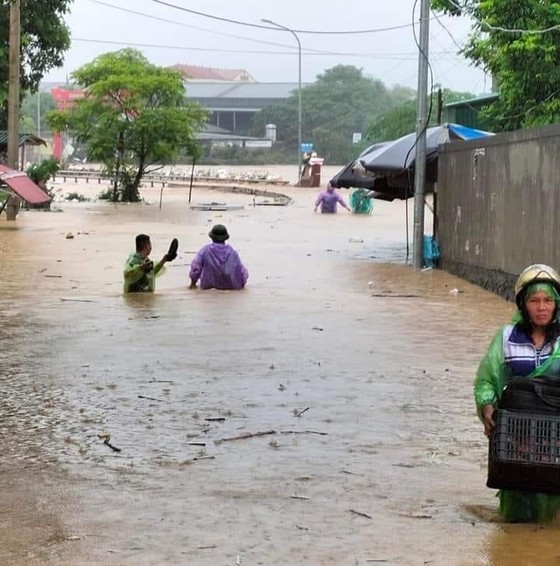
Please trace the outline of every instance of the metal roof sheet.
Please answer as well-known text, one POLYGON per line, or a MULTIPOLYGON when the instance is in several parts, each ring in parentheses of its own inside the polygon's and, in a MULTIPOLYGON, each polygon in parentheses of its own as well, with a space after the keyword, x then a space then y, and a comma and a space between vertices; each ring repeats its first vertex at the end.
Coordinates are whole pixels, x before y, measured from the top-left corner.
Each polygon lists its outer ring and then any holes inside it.
MULTIPOLYGON (((42 145, 47 146, 46 141, 32 134, 28 133, 19 133, 19 145, 42 145)), ((8 138, 8 134, 6 130, 0 130, 0 145, 4 145, 7 144, 8 138)))
POLYGON ((187 98, 255 98, 286 99, 299 88, 297 83, 213 83, 191 82, 187 80, 185 83, 187 98))

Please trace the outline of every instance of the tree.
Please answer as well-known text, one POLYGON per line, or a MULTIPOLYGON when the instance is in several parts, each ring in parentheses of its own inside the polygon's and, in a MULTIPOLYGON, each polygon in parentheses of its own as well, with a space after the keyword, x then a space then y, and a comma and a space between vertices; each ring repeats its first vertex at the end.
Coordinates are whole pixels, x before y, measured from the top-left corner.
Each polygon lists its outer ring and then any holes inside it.
POLYGON ((104 164, 106 173, 115 179, 112 200, 130 202, 139 201, 139 186, 143 176, 160 168, 174 160, 180 150, 185 149, 192 155, 198 152, 195 135, 205 122, 207 114, 200 106, 186 101, 183 80, 178 72, 151 64, 138 50, 128 49, 104 54, 73 72, 72 77, 87 93, 83 99, 77 101, 74 110, 50 112, 48 119, 52 126, 60 131, 66 127, 75 132, 77 139, 86 145, 89 159, 100 161, 104 164))
MULTIPOLYGON (((353 133, 364 133, 368 123, 380 114, 412 97, 413 90, 395 86, 395 94, 381 82, 364 76, 362 70, 352 66, 338 65, 317 76, 316 82, 303 88, 302 92, 303 112, 303 142, 313 142, 318 152, 330 163, 342 163, 350 159, 357 149, 352 142, 353 133)), ((266 108, 256 115, 253 124, 253 133, 261 136, 267 123, 276 123, 279 136, 292 155, 297 147, 297 124, 298 94, 295 90, 286 102, 266 108)))
MULTIPOLYGON (((40 81, 49 70, 62 66, 64 52, 70 47, 70 32, 64 21, 64 15, 69 12, 72 0, 26 0, 22 2, 21 15, 21 58, 20 81, 22 96, 27 92, 37 92, 40 81)), ((6 129, 7 123, 7 102, 9 78, 9 37, 10 27, 9 22, 10 2, 1 2, 0 11, 0 129, 6 129)))
MULTIPOLYGON (((380 141, 389 141, 411 133, 416 130, 417 113, 416 106, 416 100, 411 100, 398 107, 390 110, 381 116, 368 127, 366 136, 369 143, 374 143, 380 141)), ((458 92, 447 89, 442 89, 442 98, 443 104, 451 103, 469 99, 474 97, 473 93, 465 92, 458 92)), ((432 126, 437 124, 437 110, 434 106, 437 95, 434 91, 431 101, 428 102, 428 108, 431 108, 428 125, 432 126)))
POLYGON ((432 8, 457 16, 468 16, 474 20, 473 30, 469 41, 462 52, 478 66, 490 73, 497 82, 499 89, 499 100, 486 109, 485 114, 496 131, 501 131, 560 122, 560 29, 556 28, 560 20, 560 2, 550 0, 486 0, 482 2, 475 0, 432 0, 432 8), (528 30, 523 32, 505 30, 528 30), (548 29, 544 34, 539 32, 548 29))

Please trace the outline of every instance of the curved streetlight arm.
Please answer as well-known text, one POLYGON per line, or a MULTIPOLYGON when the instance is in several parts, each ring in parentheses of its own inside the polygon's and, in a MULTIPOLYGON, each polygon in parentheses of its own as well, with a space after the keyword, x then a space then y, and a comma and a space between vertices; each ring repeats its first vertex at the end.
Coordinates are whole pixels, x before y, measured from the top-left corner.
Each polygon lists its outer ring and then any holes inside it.
POLYGON ((298 47, 298 144, 297 153, 298 175, 298 180, 297 184, 299 185, 301 180, 302 165, 300 151, 301 153, 302 139, 302 48, 300 40, 296 32, 290 28, 268 19, 261 19, 262 22, 269 24, 287 32, 291 33, 296 40, 298 47))
POLYGON ((287 31, 293 35, 298 45, 298 49, 302 50, 301 49, 301 43, 299 38, 296 32, 293 30, 285 26, 268 19, 261 19, 261 22, 270 24, 274 26, 283 30, 287 31))

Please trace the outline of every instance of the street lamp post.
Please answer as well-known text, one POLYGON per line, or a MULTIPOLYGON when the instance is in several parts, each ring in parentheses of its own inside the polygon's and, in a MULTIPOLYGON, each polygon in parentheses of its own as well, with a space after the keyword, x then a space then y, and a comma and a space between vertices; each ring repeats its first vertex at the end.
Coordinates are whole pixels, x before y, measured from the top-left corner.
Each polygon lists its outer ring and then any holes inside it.
POLYGON ((285 26, 268 19, 263 19, 260 21, 274 26, 280 29, 287 31, 293 35, 296 40, 298 47, 298 144, 297 153, 298 175, 298 186, 301 180, 301 174, 302 166, 300 153, 302 144, 302 52, 301 43, 299 38, 295 31, 285 26))

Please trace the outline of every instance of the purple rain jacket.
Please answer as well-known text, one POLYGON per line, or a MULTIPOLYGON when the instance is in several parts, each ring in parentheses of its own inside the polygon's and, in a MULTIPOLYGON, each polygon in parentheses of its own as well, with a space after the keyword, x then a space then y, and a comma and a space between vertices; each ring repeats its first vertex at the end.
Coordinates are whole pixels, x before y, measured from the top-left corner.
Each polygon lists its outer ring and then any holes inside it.
POLYGON ((337 213, 337 203, 344 205, 344 201, 340 194, 334 191, 323 190, 318 196, 315 202, 315 209, 321 205, 321 213, 337 213))
POLYGON ((200 279, 200 285, 201 289, 238 290, 244 288, 248 278, 248 271, 242 263, 238 252, 229 245, 225 243, 211 243, 199 250, 191 264, 189 276, 191 280, 195 283, 200 279))

